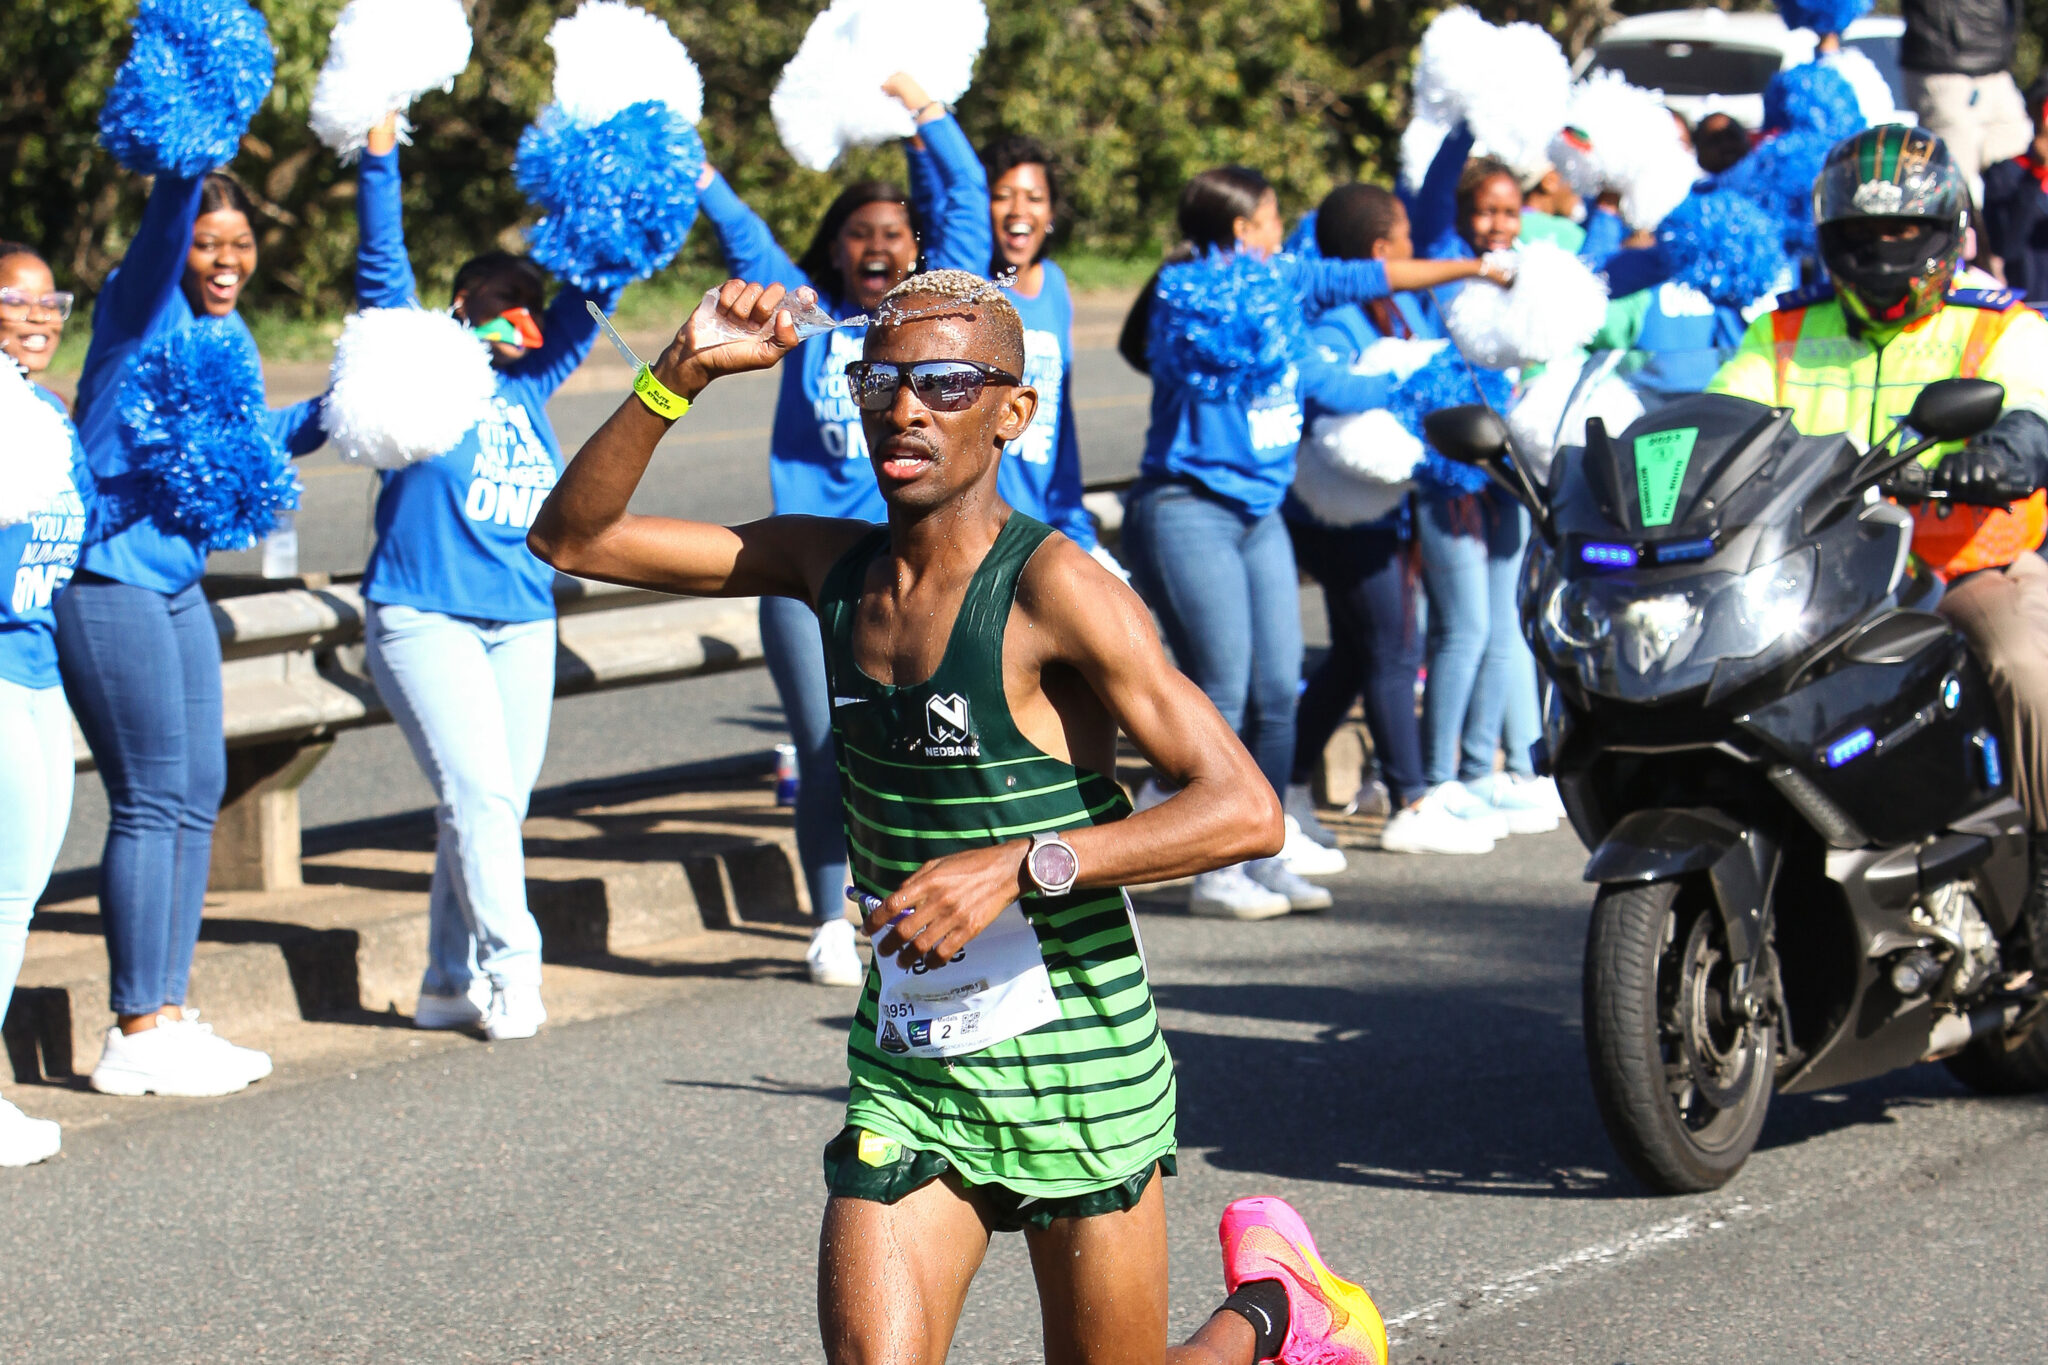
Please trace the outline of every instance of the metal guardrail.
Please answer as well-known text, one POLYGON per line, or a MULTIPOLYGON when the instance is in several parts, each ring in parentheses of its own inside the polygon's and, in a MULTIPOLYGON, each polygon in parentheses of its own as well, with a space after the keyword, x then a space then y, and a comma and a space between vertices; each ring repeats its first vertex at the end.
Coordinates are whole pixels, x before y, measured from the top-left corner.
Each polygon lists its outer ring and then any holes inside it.
MULTIPOLYGON (((364 663, 365 603, 353 581, 339 581, 215 596, 211 608, 220 639, 229 784, 216 834, 211 884, 217 890, 272 890, 299 885, 299 789, 342 732, 391 720, 364 663)), ((757 599, 694 599, 559 577, 556 697, 674 680, 762 664, 757 599)), ((1085 501, 1112 545, 1122 521, 1121 491, 1128 479, 1092 485, 1085 501)), ((74 749, 81 772, 94 766, 90 752, 74 724, 74 749)))

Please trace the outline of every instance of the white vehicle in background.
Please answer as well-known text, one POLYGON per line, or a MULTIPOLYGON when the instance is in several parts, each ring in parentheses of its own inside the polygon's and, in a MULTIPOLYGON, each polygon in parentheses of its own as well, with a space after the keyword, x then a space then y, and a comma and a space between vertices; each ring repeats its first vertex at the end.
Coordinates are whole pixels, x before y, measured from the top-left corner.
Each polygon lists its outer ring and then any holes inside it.
MULTIPOLYGON (((1733 13, 1720 9, 1698 8, 1651 13, 1622 19, 1604 29, 1574 65, 1575 78, 1595 68, 1616 71, 1636 86, 1663 91, 1668 106, 1692 123, 1712 112, 1726 112, 1749 130, 1757 129, 1763 118, 1762 93, 1772 74, 1813 60, 1816 38, 1810 30, 1789 30, 1776 12, 1733 13)), ((1907 110, 1899 53, 1904 24, 1900 17, 1869 15, 1854 21, 1843 35, 1843 45, 1867 56, 1891 90, 1894 107, 1907 110)))

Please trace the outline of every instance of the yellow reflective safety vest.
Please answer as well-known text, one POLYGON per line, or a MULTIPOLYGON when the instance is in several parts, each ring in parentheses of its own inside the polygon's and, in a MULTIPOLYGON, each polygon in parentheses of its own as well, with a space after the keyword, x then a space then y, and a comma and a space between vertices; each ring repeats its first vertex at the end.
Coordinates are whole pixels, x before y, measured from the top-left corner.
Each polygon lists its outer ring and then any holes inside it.
MULTIPOLYGON (((1875 445, 1909 411, 1922 386, 1946 377, 1979 377, 2004 385, 2006 408, 2026 408, 2048 420, 2048 321, 2007 290, 1958 290, 1947 295, 1943 308, 1909 325, 1881 347, 1852 334, 1831 287, 1820 286, 1780 296, 1776 310, 1753 321, 1736 353, 1720 368, 1706 390, 1791 409, 1794 427, 1805 436, 1850 432, 1865 446, 1875 445)), ((2007 563, 2041 546, 2048 529, 2048 494, 2038 490, 2008 510, 1929 501, 1916 508, 1913 553, 1944 579, 2007 563)), ((1949 442, 1920 457, 1929 468, 1961 444, 1949 442)))

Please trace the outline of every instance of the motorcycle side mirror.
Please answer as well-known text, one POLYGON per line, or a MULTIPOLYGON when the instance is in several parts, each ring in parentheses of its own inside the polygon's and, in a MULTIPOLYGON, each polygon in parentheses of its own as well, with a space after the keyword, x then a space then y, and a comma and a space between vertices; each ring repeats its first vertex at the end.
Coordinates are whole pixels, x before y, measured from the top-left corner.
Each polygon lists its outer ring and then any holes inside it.
POLYGON ((1954 378, 1932 382, 1921 390, 1910 410, 1860 464, 1851 479, 1851 487, 1863 486, 1883 478, 1939 443, 1967 439, 1993 426, 2003 412, 2004 387, 1996 382, 1975 378, 1954 378), (1909 427, 1920 435, 1920 439, 1886 456, 1885 448, 1909 427))
POLYGON ((1549 538, 1550 520, 1547 504, 1521 464, 1510 459, 1512 437, 1504 419, 1487 405, 1473 404, 1441 409, 1423 416, 1424 432, 1430 444, 1449 459, 1482 469, 1496 484, 1531 511, 1539 530, 1549 538))

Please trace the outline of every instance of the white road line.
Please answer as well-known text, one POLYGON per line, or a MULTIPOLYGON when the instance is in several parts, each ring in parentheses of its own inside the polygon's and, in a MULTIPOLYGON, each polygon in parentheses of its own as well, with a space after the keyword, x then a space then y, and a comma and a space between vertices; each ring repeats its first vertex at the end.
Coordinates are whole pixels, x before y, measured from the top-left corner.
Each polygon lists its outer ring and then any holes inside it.
POLYGON ((1405 1344, 1416 1336, 1435 1336, 1447 1329, 1438 1316, 1454 1308, 1462 1314, 1492 1310, 1531 1299, 1581 1272, 1624 1265, 1671 1244, 1710 1234, 1785 1207, 1781 1204, 1754 1204, 1738 1201, 1722 1208, 1697 1211, 1642 1227, 1614 1239, 1585 1246, 1547 1262, 1451 1294, 1386 1319, 1391 1344, 1405 1344), (1402 1328, 1414 1326, 1417 1330, 1408 1336, 1397 1336, 1402 1328))

